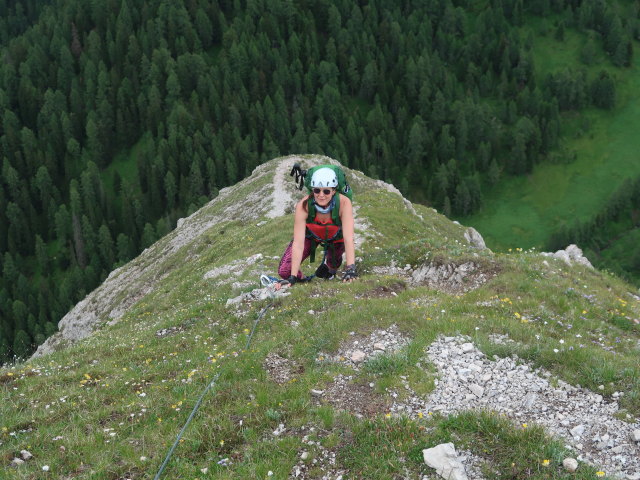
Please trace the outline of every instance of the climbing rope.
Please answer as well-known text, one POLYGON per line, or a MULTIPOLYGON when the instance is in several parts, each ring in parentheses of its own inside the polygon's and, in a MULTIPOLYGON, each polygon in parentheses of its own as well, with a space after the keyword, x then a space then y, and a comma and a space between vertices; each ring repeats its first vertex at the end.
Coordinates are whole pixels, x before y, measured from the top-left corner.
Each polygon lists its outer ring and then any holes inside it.
MULTIPOLYGON (((207 393, 213 386, 220 376, 221 372, 218 372, 205 388, 198 399, 191 412, 186 422, 180 431, 155 477, 154 480, 159 480, 162 474, 173 454, 189 424, 199 409, 204 398, 207 393)), ((274 299, 273 290, 267 287, 272 300, 269 305, 263 308, 254 322, 252 329, 248 337, 244 351, 248 350, 257 327, 260 321, 268 309, 274 305, 274 299)))

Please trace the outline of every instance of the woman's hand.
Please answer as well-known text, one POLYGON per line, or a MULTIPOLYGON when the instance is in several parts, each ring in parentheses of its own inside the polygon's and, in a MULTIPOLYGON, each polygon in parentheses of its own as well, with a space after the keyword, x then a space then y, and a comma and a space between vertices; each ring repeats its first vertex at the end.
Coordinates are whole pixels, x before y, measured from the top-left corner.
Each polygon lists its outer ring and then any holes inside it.
POLYGON ((355 264, 351 264, 346 266, 342 279, 343 282, 350 283, 356 279, 358 277, 355 264))

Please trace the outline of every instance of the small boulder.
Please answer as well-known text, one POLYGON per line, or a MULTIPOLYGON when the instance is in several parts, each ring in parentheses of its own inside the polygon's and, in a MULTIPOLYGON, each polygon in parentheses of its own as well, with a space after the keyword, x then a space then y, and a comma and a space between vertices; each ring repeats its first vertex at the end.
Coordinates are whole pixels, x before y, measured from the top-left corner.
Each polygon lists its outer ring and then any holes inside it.
POLYGON ((575 244, 570 244, 565 250, 569 256, 572 261, 593 269, 593 267, 589 260, 583 255, 583 251, 575 244))
POLYGON ((472 227, 468 227, 464 233, 464 237, 471 246, 475 248, 481 249, 483 250, 487 248, 484 240, 480 233, 472 227))
POLYGON ((572 458, 565 458, 563 461, 563 466, 565 470, 571 473, 575 472, 576 471, 578 467, 578 463, 576 459, 572 458))
POLYGON ((474 394, 479 398, 481 398, 484 394, 484 388, 479 385, 475 384, 471 384, 469 387, 469 388, 472 392, 474 394))
POLYGON ((575 438, 577 437, 581 437, 585 430, 585 426, 581 424, 576 426, 570 430, 570 434, 575 438))
POLYGON ((465 343, 461 345, 462 352, 465 353, 469 353, 473 352, 474 348, 474 345, 471 343, 465 343))
POLYGON ((557 258, 563 261, 568 265, 571 266, 571 260, 568 253, 564 250, 559 250, 553 254, 553 257, 557 258))
POLYGON ((366 353, 360 350, 355 350, 352 354, 350 358, 355 363, 360 363, 364 361, 366 357, 366 353))
POLYGON ((284 424, 279 424, 279 425, 272 433, 273 436, 279 436, 286 431, 284 424))
POLYGON ((464 467, 458 458, 453 443, 445 443, 432 448, 423 450, 423 457, 426 464, 435 469, 437 474, 448 480, 468 480, 464 467))
POLYGON ((20 453, 22 460, 27 461, 34 457, 33 456, 30 452, 26 450, 22 450, 20 453))

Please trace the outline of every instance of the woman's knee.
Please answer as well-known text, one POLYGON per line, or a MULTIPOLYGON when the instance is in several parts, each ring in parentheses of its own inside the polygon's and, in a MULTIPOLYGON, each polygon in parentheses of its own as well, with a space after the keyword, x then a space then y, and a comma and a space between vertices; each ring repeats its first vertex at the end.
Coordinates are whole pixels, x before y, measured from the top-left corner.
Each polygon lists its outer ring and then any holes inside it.
POLYGON ((286 279, 291 275, 291 264, 289 261, 288 265, 283 265, 281 264, 278 270, 278 274, 281 278, 286 279))
POLYGON ((278 270, 278 274, 284 279, 288 278, 291 274, 292 252, 292 240, 285 250, 279 264, 278 270))

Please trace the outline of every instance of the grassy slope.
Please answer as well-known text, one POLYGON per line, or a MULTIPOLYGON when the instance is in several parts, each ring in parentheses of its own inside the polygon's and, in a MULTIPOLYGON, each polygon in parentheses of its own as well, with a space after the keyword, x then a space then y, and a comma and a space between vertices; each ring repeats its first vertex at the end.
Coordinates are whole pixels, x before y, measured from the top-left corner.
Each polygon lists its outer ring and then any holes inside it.
MULTIPOLYGON (((637 153, 640 149, 640 89, 640 66, 637 61, 630 69, 622 70, 611 67, 610 62, 601 54, 588 69, 590 76, 604 68, 617 78, 617 107, 610 112, 589 109, 579 115, 569 113, 563 116, 563 137, 561 147, 565 152, 577 152, 577 160, 569 164, 556 165, 547 163, 536 166, 531 175, 524 177, 507 177, 485 196, 483 211, 462 220, 465 224, 472 225, 482 233, 490 247, 501 249, 512 247, 542 247, 550 233, 562 224, 589 218, 596 213, 624 179, 640 176, 640 164, 637 160, 637 153), (587 133, 580 133, 587 124, 587 133)), ((560 71, 570 64, 583 69, 577 54, 585 37, 568 30, 562 43, 555 40, 551 31, 544 36, 535 35, 534 58, 539 77, 544 78, 547 73, 560 71)), ((535 32, 539 32, 542 25, 531 24, 535 32)))
MULTIPOLYGON (((227 299, 239 294, 228 285, 216 287, 202 276, 211 269, 259 252, 265 255, 267 268, 276 270, 277 258, 290 236, 291 218, 285 216, 264 223, 228 221, 216 226, 172 258, 175 268, 156 290, 129 311, 117 325, 105 327, 82 343, 44 358, 0 370, 0 468, 5 468, 2 478, 152 478, 205 385, 217 372, 221 376, 187 431, 163 478, 266 478, 269 470, 278 478, 286 478, 304 446, 299 435, 289 434, 276 438, 269 434, 283 421, 291 429, 312 425, 329 435, 321 441, 338 449, 338 466, 350 469, 353 478, 388 479, 396 475, 430 473, 421 460, 421 449, 447 440, 472 450, 507 478, 565 478, 560 462, 566 453, 560 442, 549 441, 540 428, 517 429, 507 420, 476 412, 447 418, 386 418, 384 411, 365 421, 313 403, 309 389, 323 387, 337 373, 350 371, 342 365, 316 361, 322 353, 332 353, 355 332, 364 334, 395 323, 411 340, 404 362, 389 360, 393 368, 372 368, 355 374, 355 382, 374 382, 382 403, 391 400, 384 387, 398 386, 397 375, 405 375, 416 391, 429 392, 433 383, 432 374, 413 367, 437 335, 467 334, 489 355, 518 354, 570 382, 596 389, 603 383, 606 396, 615 391, 626 391, 624 407, 631 415, 640 415, 640 370, 637 359, 639 303, 627 295, 629 286, 612 277, 580 267, 570 268, 555 260, 546 268, 541 257, 531 252, 493 256, 486 253, 475 256, 462 239, 463 229, 427 208, 416 206, 425 223, 408 213, 397 196, 358 182, 356 198, 377 237, 362 248, 361 280, 350 285, 322 281, 295 287, 290 296, 279 300, 259 325, 249 352, 245 350, 247 334, 264 302, 253 304, 245 317, 236 317, 225 305, 227 299), (429 259, 460 261, 472 259, 501 273, 481 288, 463 295, 448 295, 425 287, 407 288, 393 298, 363 299, 365 293, 398 283, 398 278, 368 274, 375 265, 420 264, 429 259), (261 363, 271 351, 303 366, 292 382, 279 386, 268 379, 261 363), (573 333, 590 340, 601 338, 606 349, 587 340, 583 347, 555 320, 570 319, 573 333), (35 458, 16 470, 7 465, 22 448, 31 451, 35 458), (491 333, 506 333, 520 345, 497 347, 487 340, 491 333), (217 465, 221 458, 233 458, 231 468, 217 465), (167 336, 158 336, 159 330, 177 328, 167 336), (550 459, 550 467, 542 467, 542 459, 550 459)), ((593 478, 595 470, 583 466, 573 478, 593 478)), ((247 273, 239 279, 255 280, 247 273)))

